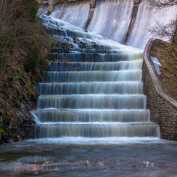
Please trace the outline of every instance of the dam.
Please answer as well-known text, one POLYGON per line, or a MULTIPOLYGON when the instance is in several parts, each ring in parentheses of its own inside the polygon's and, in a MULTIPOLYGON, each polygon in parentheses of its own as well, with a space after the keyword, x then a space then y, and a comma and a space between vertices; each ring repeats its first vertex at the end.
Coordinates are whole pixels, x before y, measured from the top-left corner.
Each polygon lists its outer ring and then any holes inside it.
POLYGON ((170 7, 167 9, 161 9, 157 11, 149 6, 148 0, 143 0, 139 1, 129 0, 120 1, 114 0, 97 0, 93 3, 92 1, 72 1, 74 2, 67 1, 63 2, 59 0, 55 2, 56 4, 53 9, 53 12, 49 16, 57 18, 70 23, 74 25, 78 26, 88 31, 102 35, 117 42, 127 45, 142 49, 144 48, 150 38, 159 38, 165 40, 170 40, 166 37, 160 36, 151 32, 151 29, 159 26, 157 25, 165 25, 175 19, 177 15, 177 7, 175 6, 170 7), (161 17, 163 13, 163 19, 161 17))
MULTIPOLYGON (((177 14, 176 7, 170 7, 169 11, 161 10, 158 14, 146 6, 148 1, 118 0, 76 1, 49 1, 47 6, 43 4, 39 9, 37 14, 41 21, 45 30, 51 37, 55 41, 51 47, 50 53, 48 57, 48 70, 43 71, 43 80, 36 85, 39 94, 35 109, 31 110, 31 114, 36 124, 34 130, 30 129, 31 134, 30 138, 21 142, 0 146, 0 175, 5 176, 55 176, 78 177, 103 176, 107 177, 116 176, 149 177, 166 176, 171 177, 176 176, 177 172, 176 153, 177 155, 176 142, 161 139, 159 125, 151 120, 151 110, 147 109, 147 97, 144 92, 143 71, 143 51, 149 39, 153 37, 162 39, 158 34, 154 34, 149 31, 150 26, 155 27, 156 21, 166 23, 175 19, 177 14), (161 17, 163 13, 164 18, 161 17)), ((164 40, 170 40, 164 36, 164 40)))
MULTIPOLYGON (((148 1, 144 0, 140 2, 131 0, 120 1, 114 0, 109 1, 103 0, 95 1, 76 1, 72 2, 64 1, 55 2, 56 4, 50 13, 45 7, 41 7, 38 13, 49 33, 59 42, 58 46, 53 48, 49 57, 49 71, 44 71, 44 81, 39 84, 39 95, 37 106, 37 110, 31 111, 37 124, 36 129, 35 138, 44 140, 55 139, 60 141, 63 137, 76 142, 78 138, 91 141, 96 139, 105 141, 105 137, 108 143, 113 138, 121 139, 126 137, 132 139, 137 138, 144 139, 159 138, 160 134, 158 125, 150 121, 150 110, 146 110, 146 97, 143 93, 142 68, 143 58, 143 50, 147 42, 154 34, 149 31, 149 27, 154 27, 157 19, 159 24, 162 21, 160 16, 164 14, 163 25, 176 18, 176 6, 170 8, 171 14, 167 13, 164 9, 157 12, 148 5, 148 1), (70 41, 68 46, 61 45, 63 41, 70 41)), ((169 39, 164 37, 165 41, 169 39)))

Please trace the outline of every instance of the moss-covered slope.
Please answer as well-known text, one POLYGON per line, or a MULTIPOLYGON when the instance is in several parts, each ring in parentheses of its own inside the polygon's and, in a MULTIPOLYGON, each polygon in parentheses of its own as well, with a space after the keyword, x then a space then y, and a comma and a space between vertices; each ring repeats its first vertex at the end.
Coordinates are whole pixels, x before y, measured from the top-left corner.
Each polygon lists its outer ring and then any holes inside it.
POLYGON ((38 7, 35 0, 15 0, 0 1, 1 14, 0 19, 0 142, 4 142, 17 141, 23 139, 27 136, 26 133, 26 128, 34 123, 29 112, 33 108, 35 107, 37 95, 37 91, 35 87, 35 83, 41 79, 41 71, 47 67, 47 57, 48 51, 50 44, 50 39, 45 33, 36 15, 38 7))

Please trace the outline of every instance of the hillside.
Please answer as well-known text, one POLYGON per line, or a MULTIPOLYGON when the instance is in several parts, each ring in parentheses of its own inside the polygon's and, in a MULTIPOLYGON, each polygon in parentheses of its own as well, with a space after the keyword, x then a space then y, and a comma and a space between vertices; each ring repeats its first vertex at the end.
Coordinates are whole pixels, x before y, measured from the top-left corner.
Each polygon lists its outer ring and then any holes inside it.
POLYGON ((45 33, 36 15, 38 7, 36 1, 34 0, 29 1, 25 0, 20 0, 16 1, 1 1, 0 5, 1 9, 0 24, 0 142, 18 141, 26 137, 25 127, 33 124, 34 123, 29 112, 33 108, 35 107, 37 95, 38 94, 35 85, 35 83, 41 80, 41 71, 48 66, 47 58, 48 50, 50 43, 50 39, 45 33))
POLYGON ((177 45, 159 40, 155 40, 155 41, 152 47, 152 56, 157 58, 161 64, 160 71, 161 69, 161 74, 162 75, 158 76, 161 83, 165 92, 174 99, 177 100, 177 64, 176 66, 177 60, 177 45))

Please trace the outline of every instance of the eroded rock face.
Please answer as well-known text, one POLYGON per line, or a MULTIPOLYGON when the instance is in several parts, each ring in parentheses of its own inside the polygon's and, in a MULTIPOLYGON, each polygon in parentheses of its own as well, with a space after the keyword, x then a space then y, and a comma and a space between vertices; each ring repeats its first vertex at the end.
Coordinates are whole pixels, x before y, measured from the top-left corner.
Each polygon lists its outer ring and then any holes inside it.
MULTIPOLYGON (((11 81, 7 81, 8 84, 3 84, 3 87, 1 87, 0 102, 1 102, 0 113, 1 122, 0 127, 1 132, 0 133, 1 134, 0 138, 0 142, 6 142, 19 141, 28 137, 28 133, 26 131, 26 127, 33 125, 34 123, 30 113, 30 110, 35 107, 36 98, 38 94, 33 81, 30 79, 30 75, 29 75, 23 71, 22 71, 17 74, 14 70, 14 74, 19 78, 12 82, 11 81)), ((9 74, 8 72, 7 75, 9 74)), ((9 77, 8 80, 10 79, 9 77)))

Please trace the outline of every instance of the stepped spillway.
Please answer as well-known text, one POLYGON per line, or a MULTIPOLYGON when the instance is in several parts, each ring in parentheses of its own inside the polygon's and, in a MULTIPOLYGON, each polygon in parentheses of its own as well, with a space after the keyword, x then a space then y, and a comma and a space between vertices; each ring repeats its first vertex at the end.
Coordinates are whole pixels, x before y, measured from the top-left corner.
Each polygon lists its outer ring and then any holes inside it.
MULTIPOLYGON (((49 70, 44 72, 43 82, 38 84, 38 89, 40 96, 38 97, 37 108, 31 112, 37 124, 35 130, 35 139, 42 140, 50 139, 63 140, 64 137, 66 140, 71 140, 76 142, 78 138, 86 142, 85 138, 90 141, 105 141, 113 140, 118 142, 121 138, 130 139, 134 138, 149 139, 157 139, 159 136, 159 126, 150 121, 150 111, 146 109, 146 97, 143 93, 142 70, 142 51, 117 44, 99 36, 76 30, 68 33, 69 35, 62 36, 62 41, 67 40, 72 41, 72 44, 60 41, 52 48, 49 57, 49 70), (80 40, 85 42, 74 43, 73 41, 75 33, 80 40)), ((57 29, 60 35, 64 29, 57 29)), ((64 22, 59 21, 62 26, 64 22)), ((55 31, 53 34, 56 35, 55 31)))

